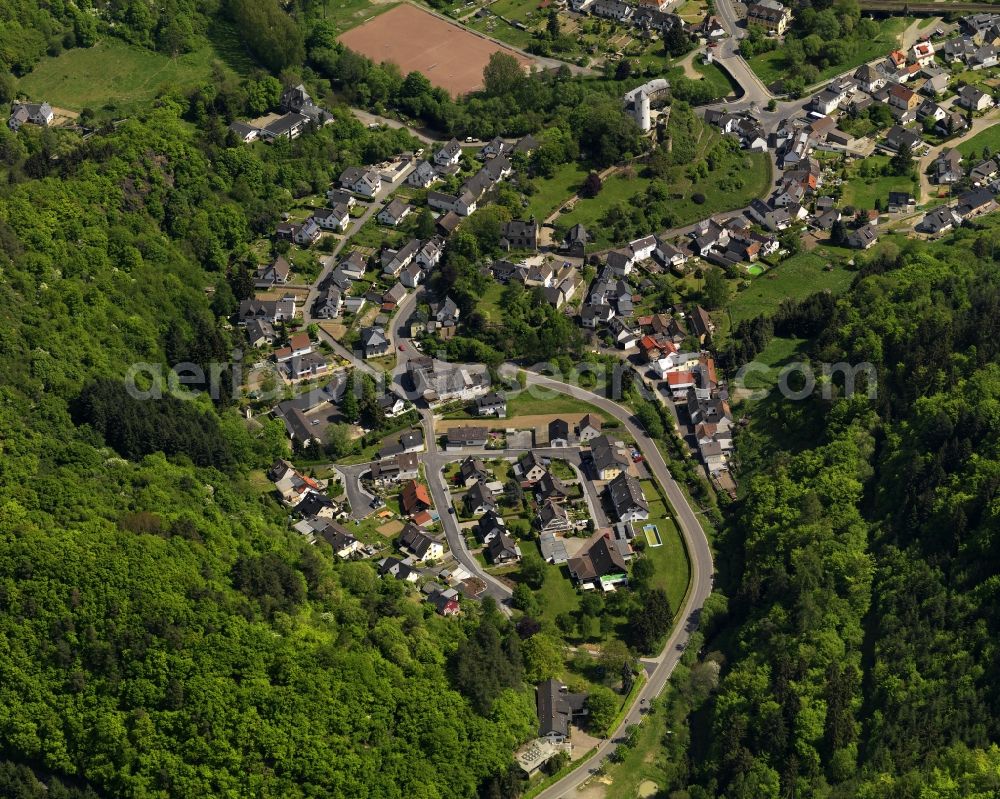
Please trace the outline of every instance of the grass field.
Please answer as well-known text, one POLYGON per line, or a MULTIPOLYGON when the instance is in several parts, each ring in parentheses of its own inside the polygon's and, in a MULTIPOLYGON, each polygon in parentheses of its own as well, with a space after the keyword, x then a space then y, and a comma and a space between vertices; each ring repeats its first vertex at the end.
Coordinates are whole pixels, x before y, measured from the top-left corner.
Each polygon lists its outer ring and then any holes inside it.
POLYGON ((716 92, 718 97, 722 98, 735 93, 736 87, 729 75, 715 63, 708 64, 702 63, 697 57, 693 63, 693 68, 710 84, 716 92))
POLYGON ((656 524, 663 546, 646 548, 643 557, 648 559, 656 566, 650 586, 662 589, 666 592, 675 613, 681 608, 690 578, 690 565, 678 530, 673 520, 667 516, 661 501, 651 503, 649 520, 643 524, 656 524))
POLYGON ((534 181, 536 192, 528 198, 529 202, 528 212, 537 219, 544 220, 563 202, 575 193, 587 175, 587 171, 575 162, 558 166, 551 178, 538 179, 534 181))
POLYGON ((801 299, 818 291, 827 290, 838 293, 846 289, 855 275, 834 260, 817 251, 800 253, 788 259, 764 275, 753 280, 750 287, 738 293, 730 304, 728 309, 733 325, 744 319, 775 312, 785 298, 801 299), (835 263, 832 271, 824 271, 824 266, 829 262, 835 263))
POLYGON ((542 560, 545 566, 546 574, 543 585, 536 593, 543 619, 553 620, 562 613, 575 613, 579 608, 580 595, 573 586, 568 574, 568 570, 565 564, 561 565, 550 564, 544 561, 533 545, 529 543, 522 546, 523 560, 542 560))
MULTIPOLYGON (((819 82, 827 81, 835 76, 876 58, 885 55, 897 46, 899 36, 913 20, 909 17, 892 17, 879 21, 880 32, 873 40, 854 40, 856 48, 853 57, 843 63, 829 66, 819 72, 819 82)), ((765 84, 770 84, 783 78, 791 77, 790 68, 783 51, 780 47, 776 50, 755 56, 748 61, 751 68, 765 84)))
POLYGON ((982 131, 958 146, 959 151, 966 157, 973 157, 978 159, 984 146, 988 146, 993 153, 1000 151, 1000 119, 998 123, 982 131))
POLYGON ((890 162, 889 156, 878 155, 853 162, 848 169, 848 181, 843 185, 842 205, 850 205, 856 208, 874 209, 876 199, 880 199, 884 207, 887 202, 889 191, 916 192, 916 183, 911 177, 878 174, 880 169, 890 162), (871 175, 866 177, 861 174, 862 164, 873 168, 871 175))
POLYGON ((579 223, 584 225, 593 238, 592 244, 597 247, 607 246, 612 243, 607 237, 607 231, 597 223, 609 209, 621 202, 627 201, 635 196, 644 192, 651 180, 638 175, 628 176, 618 174, 607 177, 597 197, 578 199, 572 209, 559 217, 559 224, 568 228, 579 223))
POLYGON ((767 368, 755 368, 747 373, 743 381, 743 388, 748 390, 765 389, 771 389, 776 385, 782 368, 802 357, 806 343, 805 339, 775 337, 768 344, 754 359, 754 363, 767 368))
POLYGON ((543 414, 576 413, 593 413, 607 422, 607 416, 597 408, 581 400, 560 394, 550 397, 535 397, 527 392, 521 392, 508 399, 508 418, 517 416, 543 414))
POLYGON ((18 81, 18 90, 32 98, 44 99, 54 105, 78 111, 88 107, 95 110, 109 103, 121 108, 152 99, 163 87, 189 88, 201 84, 210 77, 213 61, 232 63, 236 60, 236 52, 224 52, 206 43, 193 52, 174 58, 133 46, 112 38, 99 40, 92 48, 68 50, 56 57, 42 59, 34 70, 18 81))
POLYGON ((395 2, 379 3, 373 3, 368 0, 337 0, 332 3, 326 2, 323 6, 325 19, 337 34, 359 25, 382 13, 387 11, 399 4, 395 2))

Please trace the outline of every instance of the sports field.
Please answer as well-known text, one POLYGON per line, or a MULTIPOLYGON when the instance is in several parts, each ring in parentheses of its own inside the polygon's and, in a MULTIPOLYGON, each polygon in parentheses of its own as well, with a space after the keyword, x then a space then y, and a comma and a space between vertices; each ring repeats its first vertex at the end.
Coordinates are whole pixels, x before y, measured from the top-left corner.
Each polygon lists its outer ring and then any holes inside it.
POLYGON ((339 39, 344 45, 380 63, 388 61, 397 64, 404 75, 412 71, 421 72, 434 84, 457 96, 482 87, 482 72, 492 54, 499 50, 509 53, 527 66, 531 61, 515 52, 410 4, 404 3, 341 35, 339 39))

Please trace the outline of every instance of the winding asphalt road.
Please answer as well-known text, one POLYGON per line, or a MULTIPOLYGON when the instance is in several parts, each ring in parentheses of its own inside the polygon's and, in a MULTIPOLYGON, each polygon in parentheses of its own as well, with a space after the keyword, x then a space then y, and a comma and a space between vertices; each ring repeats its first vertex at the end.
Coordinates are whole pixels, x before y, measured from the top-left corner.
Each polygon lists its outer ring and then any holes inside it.
MULTIPOLYGON (((697 629, 701 610, 712 589, 714 570, 711 548, 704 531, 682 490, 673 479, 655 442, 649 437, 632 412, 613 400, 532 372, 526 372, 527 385, 565 394, 592 404, 619 420, 633 437, 648 466, 666 493, 684 540, 691 567, 691 583, 680 615, 681 623, 676 625, 660 654, 654 659, 645 659, 648 679, 620 724, 606 741, 601 743, 590 757, 580 762, 574 770, 539 794, 536 799, 557 799, 570 796, 617 747, 614 741, 622 735, 627 726, 641 723, 643 711, 661 692, 683 653, 692 632, 697 629)), ((513 364, 506 369, 518 369, 513 364)))

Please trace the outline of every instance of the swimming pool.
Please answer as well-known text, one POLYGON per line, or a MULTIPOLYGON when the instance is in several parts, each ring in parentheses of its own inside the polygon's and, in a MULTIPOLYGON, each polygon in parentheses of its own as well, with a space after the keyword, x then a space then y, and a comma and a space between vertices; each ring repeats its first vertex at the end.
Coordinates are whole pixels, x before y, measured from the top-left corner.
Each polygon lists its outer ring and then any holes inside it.
POLYGON ((656 525, 652 524, 647 524, 642 527, 648 546, 653 547, 658 547, 663 544, 656 525))

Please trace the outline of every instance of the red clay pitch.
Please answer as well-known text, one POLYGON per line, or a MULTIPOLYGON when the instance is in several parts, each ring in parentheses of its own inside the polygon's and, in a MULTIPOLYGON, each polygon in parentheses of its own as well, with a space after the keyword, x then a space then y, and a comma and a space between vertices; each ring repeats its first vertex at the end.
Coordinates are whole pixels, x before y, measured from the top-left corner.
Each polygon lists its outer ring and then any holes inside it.
POLYGON ((483 83, 482 72, 493 52, 502 51, 511 54, 526 66, 532 62, 520 54, 414 6, 404 3, 341 35, 339 39, 344 45, 379 63, 388 61, 397 64, 404 75, 412 71, 421 72, 434 84, 445 89, 455 96, 481 88, 483 83))

